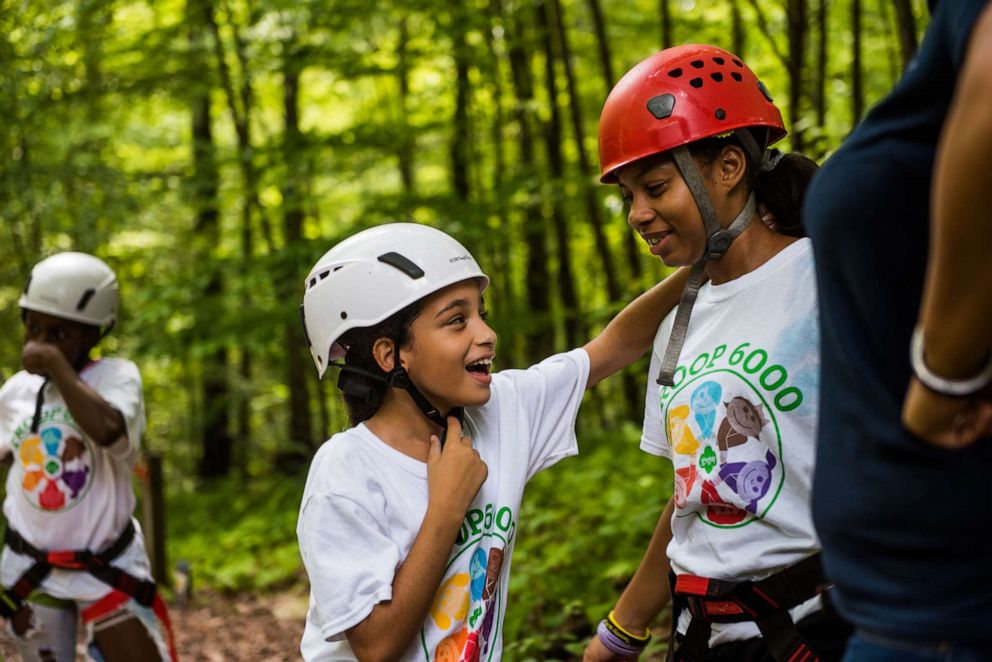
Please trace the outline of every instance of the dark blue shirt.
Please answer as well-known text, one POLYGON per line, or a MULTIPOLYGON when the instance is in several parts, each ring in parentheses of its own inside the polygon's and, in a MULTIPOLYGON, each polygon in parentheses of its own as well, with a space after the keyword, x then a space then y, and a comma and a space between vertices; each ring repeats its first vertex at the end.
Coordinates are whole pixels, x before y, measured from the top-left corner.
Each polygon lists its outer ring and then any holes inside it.
MULTIPOLYGON (((931 24, 919 53, 890 95, 877 105, 815 177, 805 204, 806 222, 814 243, 821 311, 822 381, 819 440, 813 495, 814 521, 823 545, 827 573, 837 586, 837 602, 841 613, 859 627, 894 637, 992 643, 992 442, 985 438, 964 451, 947 453, 912 437, 900 424, 901 408, 910 377, 909 343, 920 305, 928 246, 930 190, 936 148, 974 24, 989 0, 942 0, 934 6, 931 24)), ((992 209, 976 210, 992 222, 992 209)))

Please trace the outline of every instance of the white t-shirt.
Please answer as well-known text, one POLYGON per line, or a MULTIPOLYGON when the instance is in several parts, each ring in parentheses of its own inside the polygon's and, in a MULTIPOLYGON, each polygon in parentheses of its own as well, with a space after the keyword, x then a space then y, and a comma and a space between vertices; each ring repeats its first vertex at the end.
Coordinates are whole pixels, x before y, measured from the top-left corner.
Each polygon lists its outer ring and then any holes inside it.
MULTIPOLYGON (((44 378, 21 370, 0 387, 0 452, 13 454, 13 464, 8 474, 3 511, 9 525, 36 548, 49 551, 90 549, 97 552, 114 542, 131 519, 135 504, 131 477, 144 424, 144 406, 141 379, 136 364, 124 359, 105 359, 87 364, 79 376, 125 418, 126 434, 109 447, 98 446, 78 427, 55 384, 47 383, 37 432, 31 431, 38 393, 44 378)), ((95 601, 112 589, 88 573, 54 569, 39 588, 54 597, 95 601)), ((140 578, 150 579, 150 568, 139 527, 135 540, 113 564, 140 578)), ((4 586, 11 586, 35 561, 30 557, 14 553, 5 545, 0 563, 0 577, 4 586)))
MULTIPOLYGON (((673 572, 734 581, 761 579, 819 551, 809 507, 817 425, 819 388, 819 331, 814 266, 810 240, 800 238, 756 270, 718 286, 708 283, 700 288, 671 388, 655 384, 674 321, 674 312, 660 325, 652 354, 641 446, 646 452, 671 458, 675 475, 675 511, 672 524, 673 538, 667 550, 673 572)), ((712 644, 760 636, 752 622, 727 625, 713 624, 712 644)), ((820 601, 816 597, 793 610, 794 621, 816 610, 820 601)), ((689 623, 689 615, 683 611, 680 631, 689 623)))
MULTIPOLYGON (((589 358, 583 349, 548 358, 527 370, 508 370, 494 373, 489 403, 465 411, 464 429, 488 467, 488 477, 466 515, 426 622, 401 659, 405 661, 464 660, 500 660, 510 567, 521 499, 526 482, 536 473, 577 452, 574 423, 588 378, 589 358)), ((344 633, 365 619, 377 603, 391 599, 394 574, 412 547, 427 509, 428 493, 426 465, 389 447, 363 424, 334 436, 317 451, 308 475, 297 530, 301 553, 311 584, 310 606, 300 651, 307 661, 356 660, 344 633)))

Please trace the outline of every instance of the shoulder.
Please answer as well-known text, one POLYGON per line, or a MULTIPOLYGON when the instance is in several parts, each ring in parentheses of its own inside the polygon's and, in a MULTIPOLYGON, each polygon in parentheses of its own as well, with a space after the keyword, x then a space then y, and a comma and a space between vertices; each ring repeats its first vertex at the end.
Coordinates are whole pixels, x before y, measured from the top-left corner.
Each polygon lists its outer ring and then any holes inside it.
POLYGON ((136 364, 132 361, 128 359, 116 357, 98 359, 83 369, 83 374, 88 374, 103 377, 114 375, 112 376, 132 377, 140 380, 140 372, 136 364))
POLYGON ((27 371, 21 370, 13 375, 0 386, 0 399, 5 400, 19 398, 26 394, 35 397, 44 380, 41 376, 28 373, 27 371))
POLYGON ((364 473, 363 468, 368 462, 366 453, 362 452, 364 444, 361 433, 357 428, 350 428, 332 436, 320 446, 312 459, 306 483, 305 497, 320 493, 326 494, 348 492, 348 486, 353 484, 364 473))

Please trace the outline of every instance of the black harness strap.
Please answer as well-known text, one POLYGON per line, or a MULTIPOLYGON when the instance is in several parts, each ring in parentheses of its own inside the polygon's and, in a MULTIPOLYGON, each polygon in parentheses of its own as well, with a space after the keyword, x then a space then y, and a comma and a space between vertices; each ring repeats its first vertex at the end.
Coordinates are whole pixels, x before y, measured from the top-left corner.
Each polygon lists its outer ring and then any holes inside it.
POLYGON ((110 546, 99 552, 86 550, 44 551, 37 548, 26 540, 9 525, 4 532, 4 543, 14 552, 31 557, 35 562, 17 581, 10 589, 6 589, 0 597, 0 615, 10 620, 23 607, 23 602, 44 580, 54 568, 71 571, 85 571, 111 587, 128 595, 144 606, 151 607, 155 599, 156 587, 153 581, 139 579, 110 564, 132 543, 136 532, 133 522, 129 521, 123 532, 110 546))
POLYGON ((821 658, 796 628, 789 613, 790 609, 821 593, 825 582, 820 554, 815 554, 763 580, 755 582, 731 582, 670 573, 673 601, 673 621, 668 658, 669 662, 702 662, 707 654, 712 623, 755 622, 771 655, 780 662, 801 658, 806 662, 818 662, 821 658), (679 642, 676 632, 680 612, 685 608, 693 615, 685 635, 679 642))

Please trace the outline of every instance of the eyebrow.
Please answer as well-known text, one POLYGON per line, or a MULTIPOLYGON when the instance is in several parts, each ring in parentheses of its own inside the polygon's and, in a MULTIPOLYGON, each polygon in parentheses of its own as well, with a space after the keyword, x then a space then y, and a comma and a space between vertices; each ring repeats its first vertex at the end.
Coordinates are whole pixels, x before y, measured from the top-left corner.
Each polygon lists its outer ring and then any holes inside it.
POLYGON ((450 302, 439 311, 435 316, 435 318, 442 316, 445 313, 455 308, 467 306, 469 302, 464 298, 460 298, 450 302))
MULTIPOLYGON (((450 302, 446 305, 435 315, 435 319, 441 316, 445 313, 456 308, 468 306, 470 302, 465 298, 460 298, 450 302)), ((485 310, 485 302, 484 297, 480 296, 479 302, 480 310, 485 310)))

